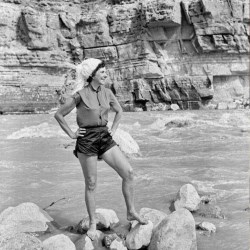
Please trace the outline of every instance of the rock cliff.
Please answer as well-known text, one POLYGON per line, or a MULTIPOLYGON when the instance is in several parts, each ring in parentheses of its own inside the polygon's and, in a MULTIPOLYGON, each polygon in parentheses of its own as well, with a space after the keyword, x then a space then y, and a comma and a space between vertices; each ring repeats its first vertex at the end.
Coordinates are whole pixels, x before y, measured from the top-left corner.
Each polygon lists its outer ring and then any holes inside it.
POLYGON ((178 104, 181 109, 216 108, 238 108, 249 107, 249 2, 245 0, 145 0, 95 0, 0 0, 0 112, 35 112, 46 111, 57 106, 62 98, 70 94, 75 85, 69 70, 72 64, 78 64, 84 57, 94 57, 105 60, 110 78, 108 85, 116 95, 124 109, 128 111, 139 110, 165 110, 173 103, 178 104))

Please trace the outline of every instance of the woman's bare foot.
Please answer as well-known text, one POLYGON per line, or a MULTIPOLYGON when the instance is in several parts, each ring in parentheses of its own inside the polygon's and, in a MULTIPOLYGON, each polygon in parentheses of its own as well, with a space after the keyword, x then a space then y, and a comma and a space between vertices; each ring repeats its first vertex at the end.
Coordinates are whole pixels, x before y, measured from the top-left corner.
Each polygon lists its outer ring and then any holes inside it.
POLYGON ((137 221, 141 224, 144 225, 148 224, 148 220, 145 219, 140 217, 138 213, 136 212, 130 212, 132 213, 127 213, 127 220, 130 221, 136 220, 137 221))
POLYGON ((95 238, 97 234, 96 233, 96 223, 92 222, 94 223, 90 223, 89 228, 86 234, 87 234, 88 237, 93 241, 95 238))

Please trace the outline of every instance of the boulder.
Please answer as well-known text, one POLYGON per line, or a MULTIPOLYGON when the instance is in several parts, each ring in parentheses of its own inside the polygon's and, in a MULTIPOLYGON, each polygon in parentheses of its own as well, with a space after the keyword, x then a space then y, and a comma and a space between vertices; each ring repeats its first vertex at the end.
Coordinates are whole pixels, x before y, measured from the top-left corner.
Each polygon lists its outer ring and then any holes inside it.
POLYGON ((157 227, 162 220, 167 217, 167 214, 161 211, 155 209, 147 208, 141 208, 140 212, 140 216, 152 222, 153 224, 153 230, 157 227))
POLYGON ((34 236, 24 233, 19 233, 17 234, 11 235, 3 237, 0 236, 0 249, 3 250, 43 250, 42 243, 39 239, 34 236))
MULTIPOLYGON (((119 220, 114 210, 108 209, 104 209, 98 208, 100 209, 96 209, 96 213, 97 227, 99 229, 103 229, 103 228, 107 229, 111 226, 118 223, 119 221, 119 220)), ((89 227, 89 216, 86 216, 83 220, 82 219, 76 227, 76 231, 80 233, 84 233, 84 231, 87 231, 89 227)))
POLYGON ((76 250, 107 250, 107 248, 102 245, 102 240, 103 242, 104 235, 101 231, 97 230, 97 234, 94 240, 93 241, 86 235, 85 235, 75 242, 76 250))
POLYGON ((112 233, 112 234, 105 235, 103 241, 104 246, 108 248, 110 248, 110 246, 114 240, 118 239, 119 237, 116 233, 112 233))
POLYGON ((182 186, 177 195, 176 201, 174 203, 175 210, 177 210, 181 208, 185 208, 189 210, 190 211, 196 211, 199 207, 199 205, 201 201, 200 197, 197 192, 193 185, 189 184, 185 184, 187 185, 182 186))
POLYGON ((139 146, 129 133, 123 130, 118 128, 116 131, 115 135, 113 137, 115 141, 119 146, 120 149, 127 157, 140 156, 140 150, 139 146))
POLYGON ((0 234, 5 231, 11 231, 12 233, 25 232, 42 232, 46 231, 48 228, 47 222, 48 223, 54 220, 43 210, 36 205, 37 204, 26 202, 28 203, 23 203, 15 207, 10 207, 4 210, 0 215, 0 234))
POLYGON ((197 215, 207 218, 214 218, 221 219, 225 219, 226 217, 223 212, 219 206, 215 205, 212 203, 205 204, 201 203, 198 210, 196 212, 197 215))
POLYGON ((121 239, 117 238, 119 239, 115 239, 114 242, 113 240, 110 246, 110 250, 127 250, 127 248, 124 244, 124 243, 121 239))
POLYGON ((196 250, 197 248, 196 236, 195 227, 195 222, 193 216, 187 209, 181 208, 176 211, 172 213, 160 223, 153 233, 151 241, 148 250, 167 250, 165 249, 172 250, 196 250))
POLYGON ((210 195, 203 195, 205 196, 201 196, 201 203, 206 204, 210 203, 213 199, 212 198, 210 195))
POLYGON ((199 222, 196 226, 196 228, 201 230, 208 231, 210 233, 215 233, 216 231, 216 226, 213 224, 209 222, 201 222, 200 224, 199 222))
POLYGON ((174 111, 176 111, 180 109, 178 105, 176 104, 171 104, 170 109, 174 111))
POLYGON ((227 103, 223 102, 219 102, 221 103, 218 103, 217 108, 219 110, 224 110, 228 109, 228 107, 227 103))
POLYGON ((74 244, 70 239, 69 237, 63 234, 59 234, 51 237, 43 241, 43 250, 74 250, 76 249, 74 244))
POLYGON ((128 249, 139 249, 143 247, 143 246, 147 246, 149 245, 153 230, 153 224, 150 220, 147 225, 142 225, 138 223, 136 224, 138 225, 134 226, 128 234, 126 238, 126 245, 128 249))

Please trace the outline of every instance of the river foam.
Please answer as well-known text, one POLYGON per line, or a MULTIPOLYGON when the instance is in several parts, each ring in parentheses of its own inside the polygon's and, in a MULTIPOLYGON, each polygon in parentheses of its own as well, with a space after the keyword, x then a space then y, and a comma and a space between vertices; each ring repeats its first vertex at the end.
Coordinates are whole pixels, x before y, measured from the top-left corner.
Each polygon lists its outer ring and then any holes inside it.
POLYGON ((25 127, 7 136, 7 139, 10 140, 15 140, 23 138, 34 138, 38 137, 43 138, 49 138, 62 136, 66 136, 66 135, 58 126, 49 124, 46 122, 37 125, 26 127, 25 127))

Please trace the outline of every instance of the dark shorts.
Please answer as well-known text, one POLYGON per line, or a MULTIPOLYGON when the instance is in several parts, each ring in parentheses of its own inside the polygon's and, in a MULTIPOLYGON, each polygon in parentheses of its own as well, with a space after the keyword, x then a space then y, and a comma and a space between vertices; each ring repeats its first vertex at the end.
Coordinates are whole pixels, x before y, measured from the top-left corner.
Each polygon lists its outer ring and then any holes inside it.
POLYGON ((117 145, 108 131, 108 127, 106 126, 102 126, 104 127, 90 127, 86 128, 86 132, 83 137, 78 137, 76 143, 75 149, 73 152, 76 157, 78 157, 77 154, 79 152, 89 156, 97 155, 99 160, 100 158, 101 160, 101 155, 103 154, 112 147, 117 145))

